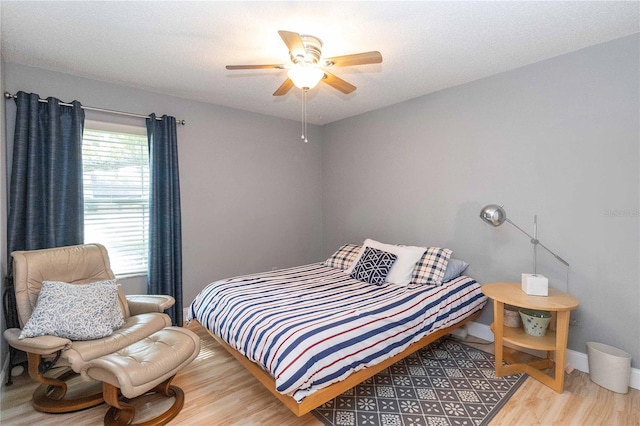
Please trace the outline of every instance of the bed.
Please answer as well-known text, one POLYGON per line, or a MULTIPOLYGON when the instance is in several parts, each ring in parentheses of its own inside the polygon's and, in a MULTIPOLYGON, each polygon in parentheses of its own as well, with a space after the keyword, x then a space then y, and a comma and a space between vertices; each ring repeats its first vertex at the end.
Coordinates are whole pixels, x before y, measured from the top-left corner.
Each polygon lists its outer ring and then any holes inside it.
POLYGON ((220 280, 208 285, 199 293, 188 309, 187 321, 197 321, 281 401, 298 416, 305 414, 408 355, 434 341, 479 315, 487 300, 476 281, 463 275, 440 285, 402 285, 386 282, 376 285, 355 279, 344 268, 328 266, 326 262, 220 280))

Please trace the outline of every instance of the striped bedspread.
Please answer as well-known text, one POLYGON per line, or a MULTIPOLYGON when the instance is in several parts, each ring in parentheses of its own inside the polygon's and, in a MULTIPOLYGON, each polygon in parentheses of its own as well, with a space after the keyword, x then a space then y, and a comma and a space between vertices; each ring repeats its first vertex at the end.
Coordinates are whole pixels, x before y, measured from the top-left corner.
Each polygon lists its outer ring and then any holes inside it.
POLYGON ((481 309, 487 301, 475 280, 462 276, 439 287, 425 286, 409 287, 386 283, 378 286, 351 279, 344 271, 316 264, 220 280, 206 286, 198 295, 189 308, 187 320, 195 319, 248 358, 260 365, 274 377, 278 391, 300 401, 306 396, 335 382, 341 381, 354 371, 376 364, 400 352, 429 333, 454 324, 481 309))

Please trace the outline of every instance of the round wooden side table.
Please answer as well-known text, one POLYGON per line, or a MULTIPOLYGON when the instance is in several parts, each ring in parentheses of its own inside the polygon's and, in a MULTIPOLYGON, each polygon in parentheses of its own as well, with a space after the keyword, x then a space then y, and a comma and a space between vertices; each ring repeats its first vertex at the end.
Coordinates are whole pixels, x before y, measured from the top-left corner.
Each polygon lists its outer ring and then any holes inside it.
MULTIPOLYGON (((483 285, 482 290, 484 294, 493 300, 494 314, 494 321, 491 328, 495 336, 495 353, 496 373, 497 377, 520 373, 525 373, 535 378, 557 392, 562 394, 564 383, 564 369, 566 361, 566 350, 568 335, 570 311, 578 307, 579 303, 578 299, 570 295, 554 289, 549 289, 549 296, 531 296, 522 291, 520 283, 511 283, 497 282, 483 285), (548 311, 553 315, 549 328, 544 336, 538 337, 526 334, 523 328, 504 327, 504 304, 525 308, 548 311), (505 342, 524 348, 547 351, 547 358, 525 363, 515 361, 507 365, 503 365, 504 354, 503 347, 505 342), (541 370, 553 368, 553 376, 548 375, 541 370), (555 352, 555 360, 552 358, 555 352)), ((508 362, 514 361, 507 358, 508 362)))

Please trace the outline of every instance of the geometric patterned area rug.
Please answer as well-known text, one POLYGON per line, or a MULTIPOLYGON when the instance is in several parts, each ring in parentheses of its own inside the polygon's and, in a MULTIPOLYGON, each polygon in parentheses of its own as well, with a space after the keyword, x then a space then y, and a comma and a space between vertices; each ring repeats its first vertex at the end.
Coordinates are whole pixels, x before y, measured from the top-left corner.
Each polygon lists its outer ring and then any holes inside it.
POLYGON ((495 376, 495 361, 493 355, 445 337, 409 356, 314 410, 313 414, 325 424, 331 426, 409 426, 486 425, 526 379, 526 375, 518 374, 499 378, 495 376))

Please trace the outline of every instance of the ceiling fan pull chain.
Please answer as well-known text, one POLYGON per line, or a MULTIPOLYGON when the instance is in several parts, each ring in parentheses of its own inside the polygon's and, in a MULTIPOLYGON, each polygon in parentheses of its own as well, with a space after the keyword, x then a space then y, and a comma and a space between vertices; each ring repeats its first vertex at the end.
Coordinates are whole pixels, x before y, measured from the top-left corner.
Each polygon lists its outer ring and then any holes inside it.
POLYGON ((306 143, 308 143, 308 140, 306 136, 307 132, 307 95, 308 89, 304 88, 302 92, 302 132, 301 139, 306 143))
POLYGON ((302 93, 302 97, 301 114, 301 138, 303 141, 305 137, 304 132, 304 121, 305 101, 305 93, 303 89, 302 93))

